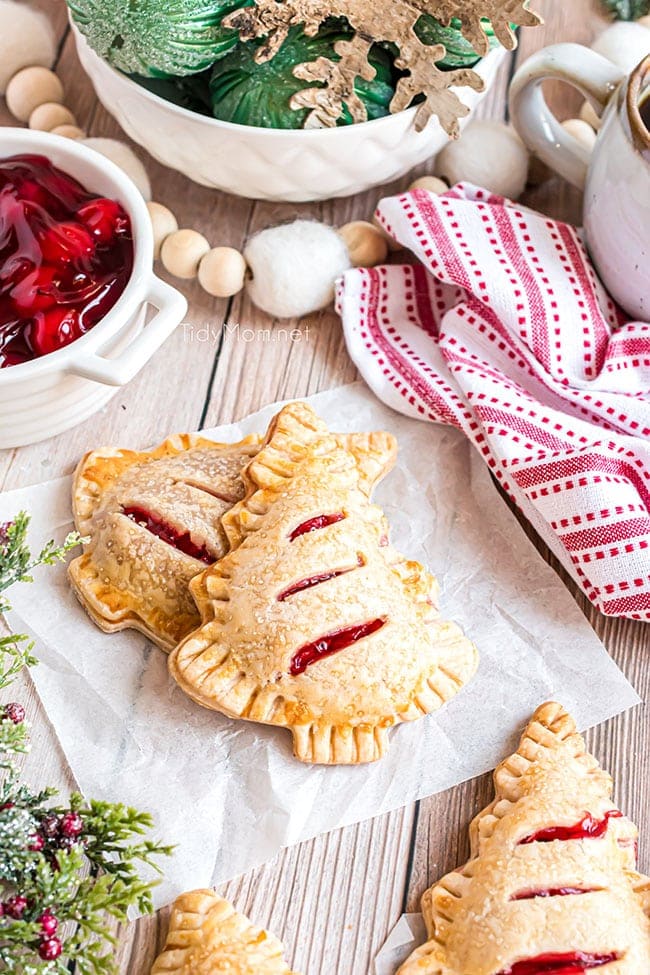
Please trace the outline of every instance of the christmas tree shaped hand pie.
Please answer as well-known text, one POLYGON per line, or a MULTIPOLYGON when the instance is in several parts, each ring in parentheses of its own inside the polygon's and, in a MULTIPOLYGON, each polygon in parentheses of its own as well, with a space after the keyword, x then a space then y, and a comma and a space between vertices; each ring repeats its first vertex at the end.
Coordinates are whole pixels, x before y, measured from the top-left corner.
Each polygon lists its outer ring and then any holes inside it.
POLYGON ((385 457, 395 442, 388 434, 368 434, 366 455, 355 457, 342 440, 336 438, 306 404, 294 403, 284 408, 271 424, 263 447, 243 472, 248 494, 222 518, 232 551, 190 584, 204 624, 180 644, 169 658, 170 673, 196 702, 230 716, 290 728, 296 756, 303 761, 323 763, 364 763, 382 757, 391 725, 421 717, 441 706, 472 676, 477 664, 476 650, 455 624, 441 621, 436 606, 436 581, 422 566, 399 555, 388 543, 388 527, 382 511, 370 502, 365 484, 374 483, 386 468, 385 457))
POLYGON ((476 817, 470 828, 471 858, 464 867, 451 873, 424 894, 422 908, 430 940, 410 956, 397 975, 575 975, 596 970, 603 975, 645 975, 650 969, 650 881, 636 872, 636 827, 612 804, 612 780, 588 753, 571 717, 558 704, 548 703, 539 708, 523 735, 517 752, 500 765, 495 772, 495 801, 476 817))
POLYGON ((283 946, 275 936, 254 926, 245 916, 236 912, 230 904, 210 890, 196 890, 181 895, 173 905, 168 936, 164 949, 151 968, 151 975, 247 975, 293 975, 283 957, 283 946))

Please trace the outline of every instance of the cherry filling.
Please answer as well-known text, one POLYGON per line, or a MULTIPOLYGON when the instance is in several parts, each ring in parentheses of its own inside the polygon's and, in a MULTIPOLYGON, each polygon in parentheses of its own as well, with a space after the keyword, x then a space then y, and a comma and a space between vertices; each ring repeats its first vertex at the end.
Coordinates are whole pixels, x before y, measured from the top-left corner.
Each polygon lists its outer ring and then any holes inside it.
POLYGON ((619 960, 619 953, 601 954, 578 952, 567 953, 548 953, 514 963, 512 966, 499 972, 498 975, 578 975, 582 972, 600 967, 619 960))
POLYGON ((122 509, 123 514, 168 544, 187 555, 209 565, 215 561, 214 557, 205 546, 199 546, 192 541, 189 531, 180 532, 161 518, 138 506, 129 506, 122 509))
POLYGON ((129 218, 120 204, 88 192, 72 177, 57 168, 44 156, 25 154, 0 160, 0 368, 28 361, 63 347, 93 328, 114 305, 126 287, 133 266, 133 241, 129 218))
POLYGON ((519 845, 557 841, 563 841, 594 838, 600 838, 604 836, 607 830, 610 819, 623 817, 619 810, 609 810, 602 819, 596 819, 590 813, 585 813, 582 819, 576 824, 569 826, 555 826, 540 830, 520 840, 519 845))
MULTIPOLYGON (((284 601, 291 596, 297 593, 308 589, 352 571, 354 571, 355 566, 326 572, 302 579, 283 590, 277 597, 278 601, 284 601)), ((357 565, 361 567, 364 563, 362 558, 358 557, 357 565)))
POLYGON ((572 896, 585 894, 595 892, 598 888, 556 887, 558 888, 540 888, 526 889, 513 894, 509 900, 514 901, 563 896, 572 896))
POLYGON ((326 657, 345 649, 353 644, 377 631, 384 626, 386 619, 378 618, 371 621, 338 630, 326 635, 315 641, 304 645, 293 656, 290 666, 290 674, 294 676, 301 674, 312 664, 326 657))
POLYGON ((304 534, 319 530, 337 522, 344 520, 345 515, 342 511, 335 513, 318 515, 298 525, 291 533, 289 537, 290 541, 292 541, 304 534))

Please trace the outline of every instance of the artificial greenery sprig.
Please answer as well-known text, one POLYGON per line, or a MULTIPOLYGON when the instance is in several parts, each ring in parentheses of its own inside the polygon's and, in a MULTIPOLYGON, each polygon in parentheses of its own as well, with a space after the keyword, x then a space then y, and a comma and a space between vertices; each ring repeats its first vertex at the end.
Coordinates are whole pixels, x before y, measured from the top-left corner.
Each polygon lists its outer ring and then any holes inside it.
MULTIPOLYGON (((152 882, 139 877, 142 866, 161 872, 156 859, 172 850, 145 837, 154 824, 149 815, 123 805, 85 799, 75 792, 66 805, 54 805, 56 789, 34 791, 22 782, 11 758, 29 748, 24 707, 15 702, 0 706, 0 971, 20 975, 107 975, 115 971, 111 920, 125 921, 131 905, 148 914, 152 909, 152 882)), ((10 523, 0 526, 0 613, 11 608, 4 592, 13 584, 31 582, 34 567, 63 560, 69 550, 82 541, 76 533, 69 534, 61 547, 50 541, 37 556, 32 556, 27 541, 28 515, 22 512, 10 523)), ((26 635, 12 633, 0 639, 0 690, 10 685, 23 668, 34 665, 33 644, 26 635)))
POLYGON ((650 0, 603 0, 604 6, 619 20, 633 21, 650 14, 650 0))

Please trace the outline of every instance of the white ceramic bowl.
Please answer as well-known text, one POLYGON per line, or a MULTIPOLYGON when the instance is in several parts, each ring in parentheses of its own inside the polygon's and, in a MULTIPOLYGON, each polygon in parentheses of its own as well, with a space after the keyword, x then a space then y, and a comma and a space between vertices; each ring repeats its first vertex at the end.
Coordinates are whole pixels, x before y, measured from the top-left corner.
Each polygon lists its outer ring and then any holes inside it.
MULTIPOLYGON (((365 123, 330 129, 296 130, 267 129, 230 123, 203 116, 163 100, 120 73, 95 54, 73 24, 80 61, 92 81, 99 99, 131 138, 162 163, 181 172, 198 183, 250 198, 294 202, 349 196, 399 177, 423 160, 438 153, 449 139, 435 117, 421 133, 416 131, 414 123, 416 108, 365 123)), ((485 81, 485 92, 479 93, 469 88, 457 89, 462 100, 473 110, 493 82, 506 51, 499 47, 483 59, 475 69, 485 81)))
POLYGON ((140 370, 183 318, 187 305, 184 296, 152 274, 153 244, 151 224, 143 198, 129 178, 116 166, 94 151, 71 140, 50 134, 14 128, 0 128, 0 159, 19 153, 44 154, 57 166, 77 179, 90 191, 119 201, 130 216, 134 238, 134 262, 132 274, 124 291, 114 306, 94 328, 68 346, 29 362, 0 369, 0 448, 16 447, 51 437, 81 422, 97 410, 140 370), (158 312, 146 323, 148 304, 154 305, 158 312))

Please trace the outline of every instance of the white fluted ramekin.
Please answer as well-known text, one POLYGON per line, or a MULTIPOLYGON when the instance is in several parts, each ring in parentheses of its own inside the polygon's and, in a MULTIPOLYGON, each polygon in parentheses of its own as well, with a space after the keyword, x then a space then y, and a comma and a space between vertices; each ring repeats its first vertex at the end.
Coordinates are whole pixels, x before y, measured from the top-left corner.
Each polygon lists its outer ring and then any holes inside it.
MULTIPOLYGON (((272 129, 229 123, 195 113, 159 98, 119 72, 97 55, 73 24, 79 57, 96 90, 97 96, 129 136, 163 164, 179 171, 198 183, 248 198, 290 202, 311 201, 351 195, 400 177, 417 164, 438 153, 449 140, 436 117, 420 132, 415 131, 415 108, 364 123, 327 129, 295 130, 272 129)), ((473 110, 493 83, 506 51, 499 47, 488 54, 475 68, 486 84, 483 94, 468 88, 456 89, 463 102, 473 110)))
POLYGON ((66 347, 28 362, 0 369, 0 448, 21 446, 54 436, 80 423, 104 405, 119 388, 130 381, 148 361, 183 318, 187 308, 186 299, 177 291, 153 274, 153 239, 150 219, 142 196, 122 170, 94 151, 71 140, 50 134, 15 128, 0 128, 0 159, 21 153, 42 154, 90 191, 119 201, 130 217, 134 239, 134 265, 127 286, 115 305, 95 327, 66 347), (146 323, 148 304, 158 310, 146 323))

